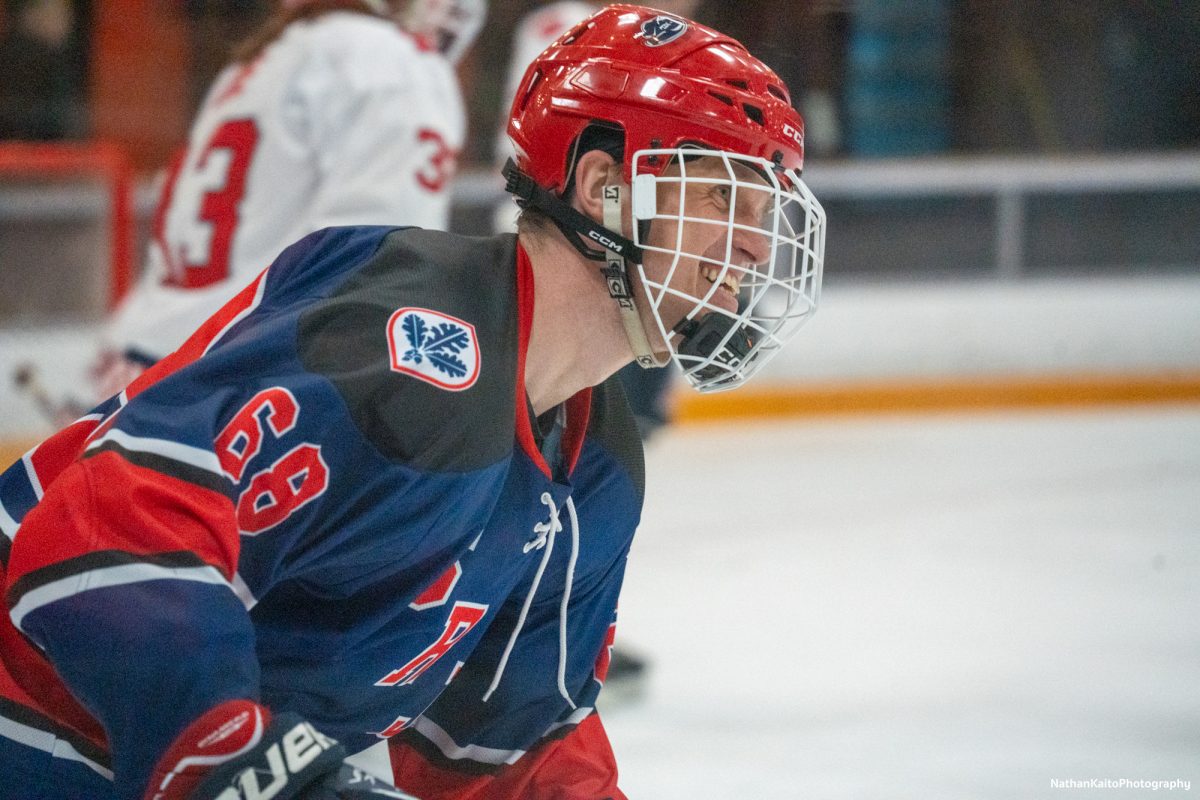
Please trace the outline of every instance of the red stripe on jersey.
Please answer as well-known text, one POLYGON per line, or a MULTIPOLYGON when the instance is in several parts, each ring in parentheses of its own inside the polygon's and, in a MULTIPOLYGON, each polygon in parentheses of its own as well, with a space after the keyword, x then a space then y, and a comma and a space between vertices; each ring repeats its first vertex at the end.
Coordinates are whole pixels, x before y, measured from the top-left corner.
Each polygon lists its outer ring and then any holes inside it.
MULTIPOLYGON (((107 749, 105 734, 99 722, 82 707, 62 682, 46 658, 14 627, 6 613, 0 621, 0 655, 4 664, 0 669, 0 696, 26 707, 72 730, 101 749, 107 749)), ((84 419, 71 424, 37 446, 29 455, 29 461, 43 490, 55 496, 58 490, 51 487, 70 466, 90 435, 99 425, 99 419, 84 419)), ((24 520, 16 541, 24 545, 31 531, 36 531, 38 524, 25 525, 24 520)), ((8 588, 7 571, 0 564, 0 586, 8 588)), ((31 520, 37 511, 36 506, 24 519, 31 520)))
POLYGON ((0 667, 0 696, 32 710, 73 731, 102 750, 107 751, 107 741, 102 726, 76 699, 67 688, 44 655, 17 631, 6 614, 0 622, 0 653, 3 663, 0 667))
POLYGON ((81 448, 81 452, 87 448, 91 443, 107 434, 115 425, 117 415, 121 408, 111 413, 105 418, 100 423, 86 438, 81 448))
POLYGON ((26 574, 97 551, 118 550, 136 555, 188 551, 217 568, 230 580, 237 564, 240 543, 232 502, 226 495, 129 463, 117 452, 108 451, 70 465, 47 491, 42 501, 26 515, 11 550, 5 591, 26 574))
POLYGON ((580 455, 590 416, 592 393, 592 388, 586 388, 567 400, 567 425, 562 437, 561 444, 566 471, 568 475, 573 471, 580 455))
POLYGON ((72 423, 38 445, 29 455, 29 462, 41 487, 45 491, 51 484, 74 460, 82 450, 87 440, 99 426, 101 420, 97 418, 88 418, 72 423))
MULTIPOLYGON (((552 477, 550 469, 536 443, 527 411, 525 380, 525 364, 532 323, 535 294, 535 288, 531 264, 523 247, 517 244, 517 282, 518 338, 516 395, 516 435, 521 448, 547 478, 552 477)), ((586 388, 567 400, 567 426, 564 432, 561 445, 568 474, 573 470, 581 451, 590 414, 592 389, 586 388)))
POLYGON ((516 263, 518 323, 518 337, 516 395, 516 412, 515 429, 518 442, 525 453, 547 478, 552 478, 551 471, 536 443, 527 411, 527 397, 525 385, 525 365, 532 323, 535 294, 535 290, 531 264, 523 247, 518 242, 516 263))
POLYGON ((396 786, 425 800, 516 800, 532 798, 553 797, 557 800, 628 800, 617 786, 617 769, 610 745, 599 716, 593 713, 562 738, 546 741, 526 754, 515 763, 492 775, 481 775, 458 772, 432 764, 413 748, 396 738, 389 739, 389 749, 396 786))
POLYGON ((267 274, 265 269, 259 276, 236 295, 196 330, 176 351, 160 360, 135 379, 125 390, 127 399, 131 399, 159 380, 198 359, 225 330, 240 317, 255 308, 260 298, 259 289, 267 274))
POLYGON ((594 665, 594 673, 597 680, 602 684, 606 681, 608 672, 611 662, 611 655, 615 640, 616 622, 609 625, 603 645, 594 665))

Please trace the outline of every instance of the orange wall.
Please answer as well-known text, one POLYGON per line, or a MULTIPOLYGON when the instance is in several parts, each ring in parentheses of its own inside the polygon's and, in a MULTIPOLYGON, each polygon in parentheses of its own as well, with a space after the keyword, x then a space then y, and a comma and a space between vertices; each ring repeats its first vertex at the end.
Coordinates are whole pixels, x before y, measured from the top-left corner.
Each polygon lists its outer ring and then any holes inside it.
POLYGON ((138 170, 152 170, 165 164, 171 152, 185 138, 191 112, 189 106, 189 73, 191 61, 187 22, 179 4, 168 0, 97 0, 93 9, 93 33, 89 95, 92 129, 96 137, 115 141, 124 146, 138 170))

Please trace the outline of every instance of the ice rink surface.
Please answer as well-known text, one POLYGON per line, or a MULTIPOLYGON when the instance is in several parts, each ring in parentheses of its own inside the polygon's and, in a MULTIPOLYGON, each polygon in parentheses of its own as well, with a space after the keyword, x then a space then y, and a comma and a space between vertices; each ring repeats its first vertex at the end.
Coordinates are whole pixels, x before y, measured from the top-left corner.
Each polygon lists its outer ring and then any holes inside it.
POLYGON ((650 684, 641 702, 604 710, 625 790, 633 800, 698 800, 702 798, 913 799, 1200 796, 1200 407, 1194 405, 1050 412, 835 418, 670 429, 649 445, 646 512, 629 564, 616 641, 652 660, 650 684), (1053 789, 1051 780, 1190 780, 1192 789, 1053 789))

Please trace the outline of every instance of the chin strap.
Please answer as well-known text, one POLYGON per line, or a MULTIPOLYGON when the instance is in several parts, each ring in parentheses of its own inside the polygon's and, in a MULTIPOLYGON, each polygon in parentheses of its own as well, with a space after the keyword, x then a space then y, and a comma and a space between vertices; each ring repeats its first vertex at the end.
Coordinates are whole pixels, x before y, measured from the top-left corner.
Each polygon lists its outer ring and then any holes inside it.
POLYGON ((644 251, 621 233, 621 187, 617 185, 604 186, 604 226, 600 225, 536 183, 519 169, 511 157, 501 172, 507 180, 506 190, 517 198, 520 206, 533 208, 546 214, 562 232, 567 239, 585 258, 595 261, 605 260, 606 265, 602 270, 610 296, 617 302, 627 337, 639 365, 646 369, 666 366, 670 356, 654 354, 634 301, 628 266, 629 262, 642 263, 644 251), (585 239, 600 245, 604 250, 598 251, 586 244, 585 239))
POLYGON ((604 260, 603 254, 589 247, 585 240, 593 242, 637 263, 641 263, 644 252, 630 240, 619 233, 619 224, 615 231, 600 225, 552 193, 540 186, 518 168, 514 160, 510 157, 501 172, 506 179, 506 191, 514 195, 522 208, 529 207, 545 213, 564 234, 570 243, 586 258, 597 261, 604 260))
MULTIPOLYGON (((635 304, 629 272, 629 261, 618 253, 606 248, 604 252, 607 265, 603 271, 610 296, 618 303, 622 322, 637 363, 644 369, 658 368, 667 365, 669 356, 655 354, 648 340, 643 322, 635 304)), ((604 212, 604 221, 607 228, 621 230, 621 187, 617 185, 606 185, 603 190, 604 212)))

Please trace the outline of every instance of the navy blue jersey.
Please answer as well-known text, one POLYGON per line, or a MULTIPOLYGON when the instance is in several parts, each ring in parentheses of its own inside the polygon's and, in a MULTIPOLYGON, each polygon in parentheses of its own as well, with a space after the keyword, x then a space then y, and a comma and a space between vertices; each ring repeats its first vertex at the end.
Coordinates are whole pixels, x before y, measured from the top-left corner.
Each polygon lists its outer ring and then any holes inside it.
POLYGON ((44 443, 0 476, 0 537, 10 618, 0 628, 6 674, 0 676, 0 736, 33 729, 52 763, 112 779, 117 797, 140 797, 152 766, 182 728, 216 704, 241 697, 304 716, 353 752, 388 738, 398 784, 421 797, 537 797, 536 787, 576 782, 579 797, 618 797, 612 758, 593 708, 605 671, 624 565, 643 499, 642 452, 633 421, 615 378, 565 402, 557 471, 548 464, 530 422, 522 375, 533 302, 532 272, 512 235, 479 240, 419 229, 327 228, 295 244, 175 353, 84 419, 44 443))

